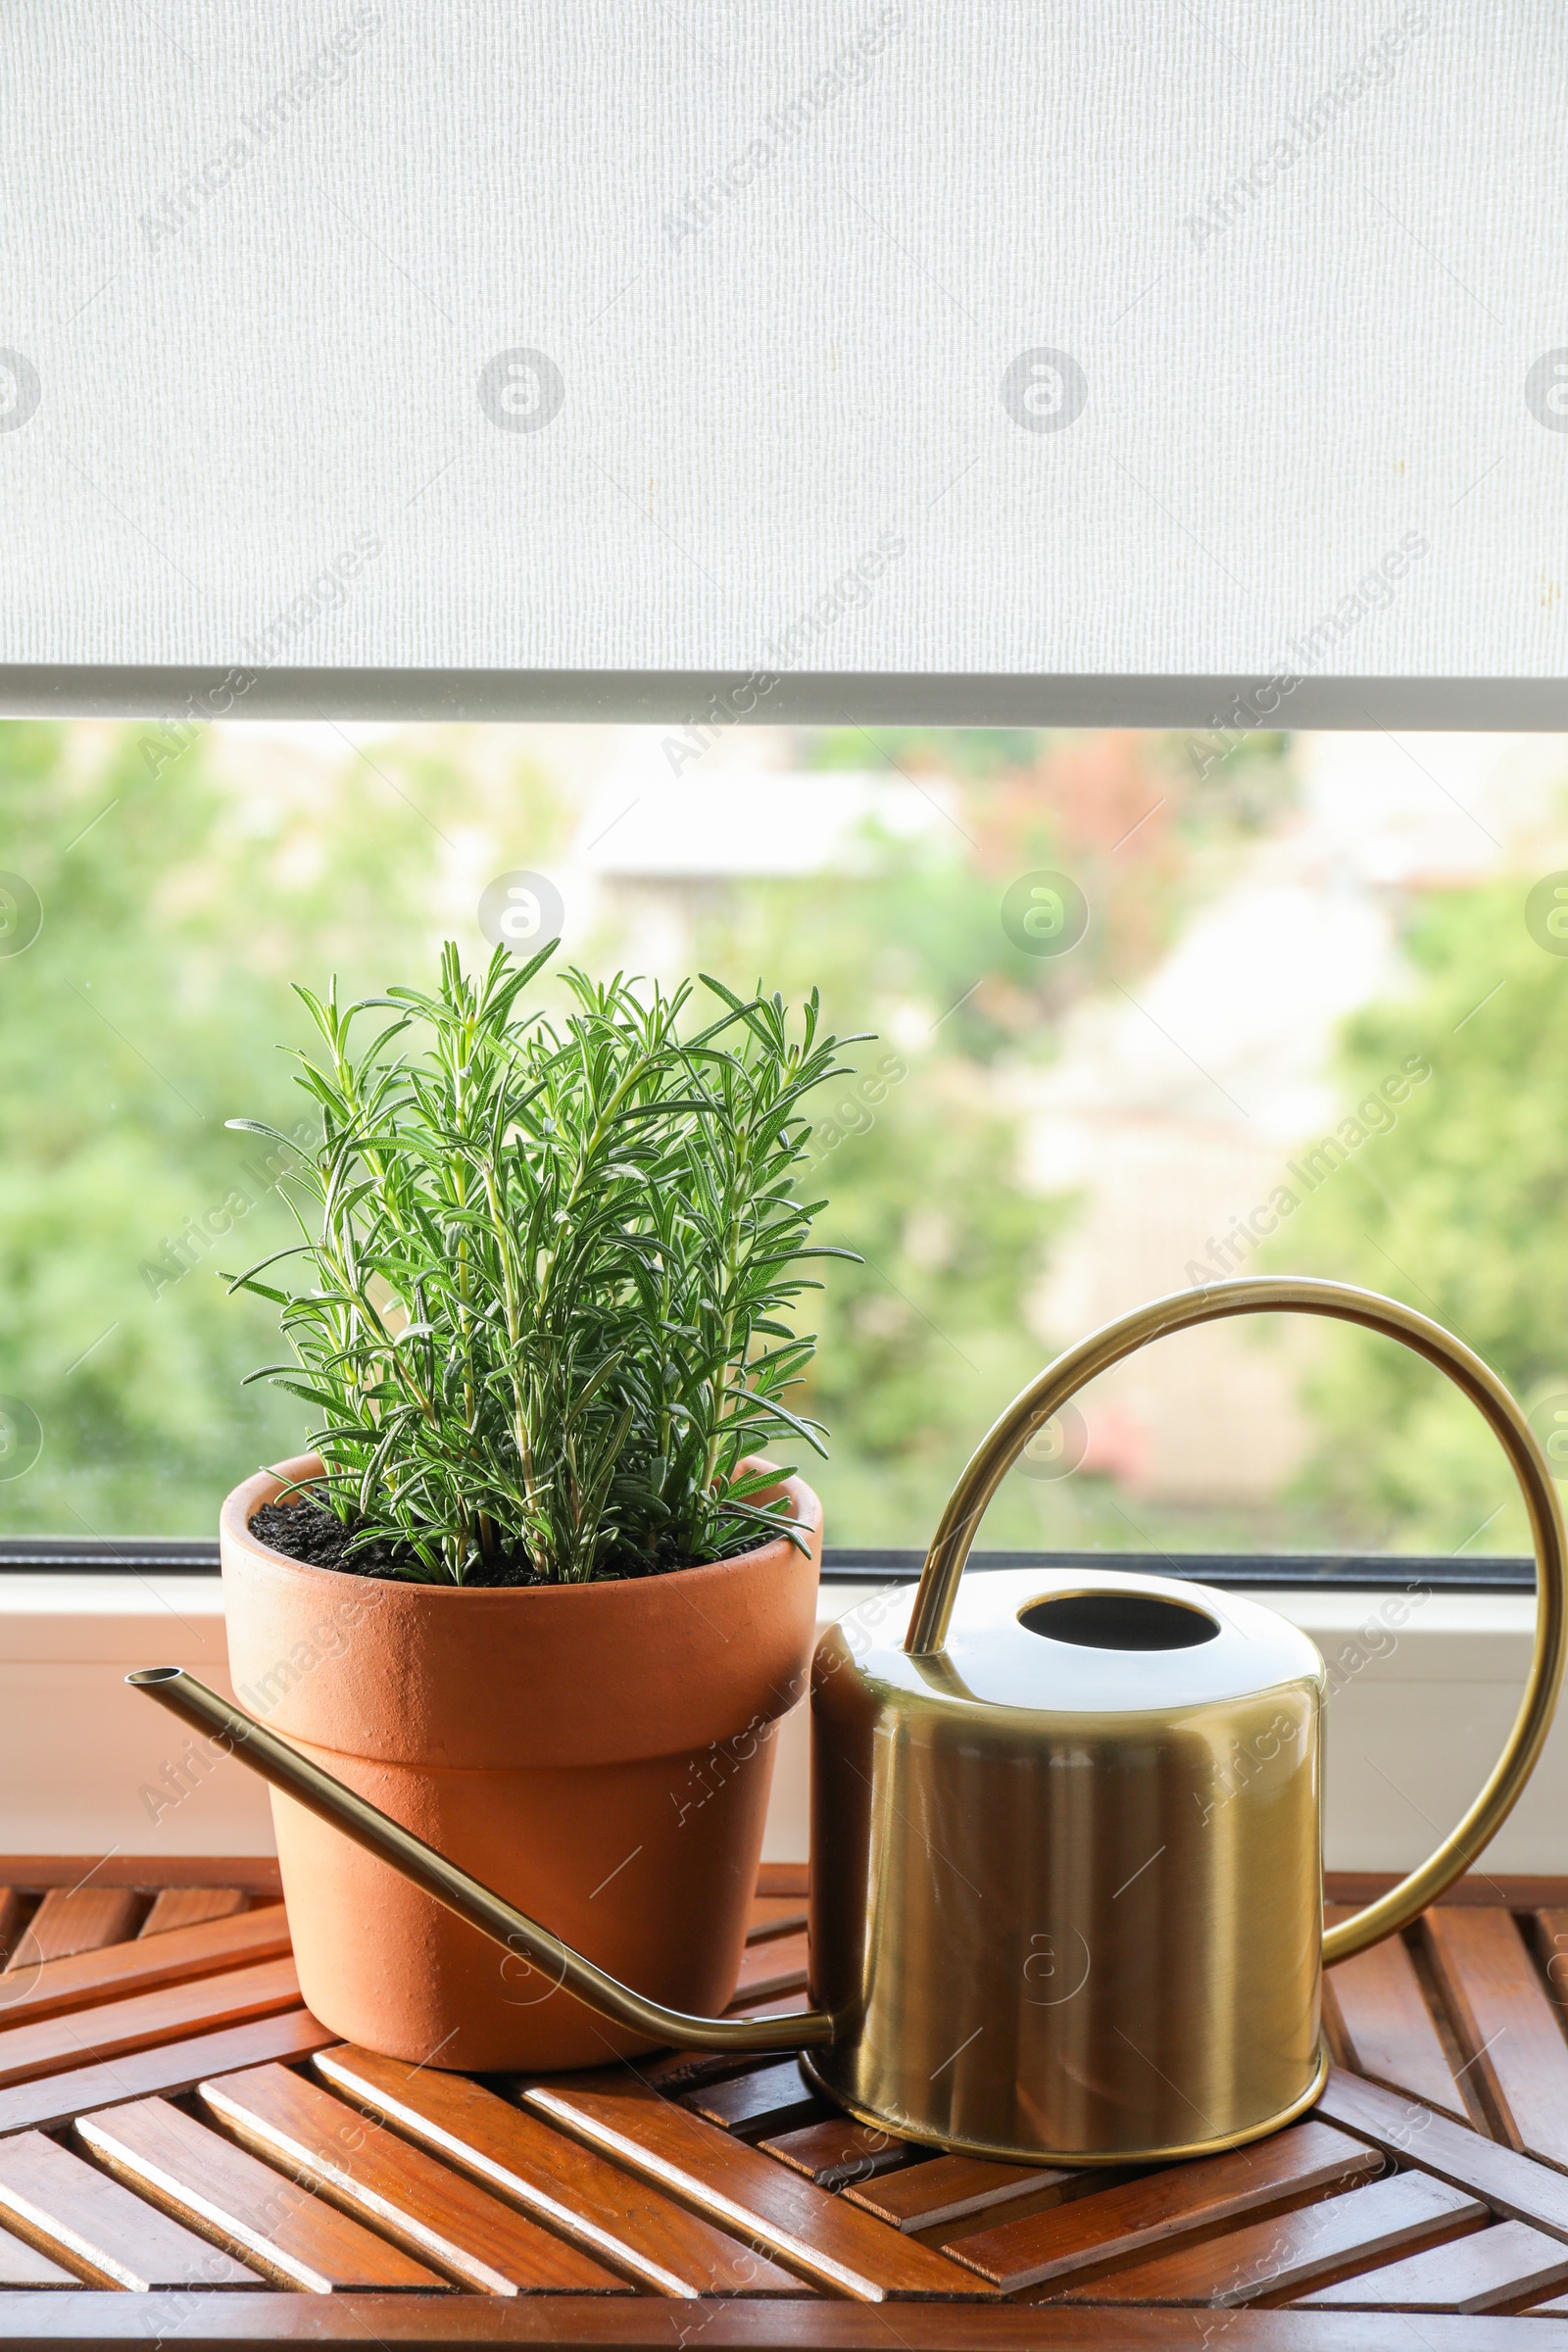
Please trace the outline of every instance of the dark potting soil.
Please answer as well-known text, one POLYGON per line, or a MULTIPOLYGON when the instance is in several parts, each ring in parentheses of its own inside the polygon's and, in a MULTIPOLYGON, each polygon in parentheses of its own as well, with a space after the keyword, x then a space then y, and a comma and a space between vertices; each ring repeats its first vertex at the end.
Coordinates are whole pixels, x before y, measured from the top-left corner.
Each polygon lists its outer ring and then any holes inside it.
MULTIPOLYGON (((429 1578, 406 1547, 379 1540, 351 1550, 356 1531, 306 1492, 293 1502, 264 1504, 249 1520, 250 1533, 272 1549, 304 1563, 365 1577, 407 1582, 412 1569, 420 1582, 429 1578)), ((609 1556, 594 1582, 623 1581, 707 1564, 703 1557, 679 1550, 668 1538, 663 1538, 651 1555, 630 1549, 609 1556)), ((475 1561, 465 1580, 468 1587, 524 1588, 547 1583, 520 1544, 509 1547, 489 1571, 475 1561)), ((745 1549, 754 1549, 772 1538, 762 1538, 745 1549)))

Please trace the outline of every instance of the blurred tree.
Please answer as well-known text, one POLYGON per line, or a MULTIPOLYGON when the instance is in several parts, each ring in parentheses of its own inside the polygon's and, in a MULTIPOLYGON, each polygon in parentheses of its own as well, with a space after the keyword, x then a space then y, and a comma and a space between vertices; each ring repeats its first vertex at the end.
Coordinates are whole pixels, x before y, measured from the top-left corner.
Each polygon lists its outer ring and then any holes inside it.
MULTIPOLYGON (((919 1546, 928 1542, 952 1485, 980 1435, 1046 1357, 1028 1315, 1028 1296, 1071 1205, 1024 1187, 1019 1171, 1020 1125, 977 1071, 957 1057, 905 1055, 878 1043, 858 1051, 862 1073, 843 1105, 821 1123, 811 1197, 828 1196, 820 1239, 856 1250, 864 1263, 830 1265, 816 1322, 821 1345, 801 1397, 831 1432, 830 1460, 800 1463, 831 1508, 838 1542, 919 1546)), ((987 1542, 1028 1544, 1038 1539, 1030 1496, 1001 1502, 987 1521, 987 1542)))
POLYGON ((975 1057, 1051 1053, 1061 1015, 1084 995, 1147 969, 1166 950, 1197 902, 1223 883, 1251 836, 1289 811, 1295 790, 1282 735, 1234 737, 1225 751, 1178 737, 1132 730, 868 730, 853 727, 820 731, 803 742, 808 764, 905 776, 942 807, 950 828, 923 858, 887 858, 879 936, 906 939, 917 918, 927 927, 933 970, 950 1005, 966 990, 951 1043, 975 1057), (1009 885, 1036 870, 1064 872, 1082 891, 1089 906, 1089 926, 1079 945, 1063 956, 1030 955, 1003 927, 1002 906, 1009 885), (942 868, 941 891, 932 889, 933 862, 942 868))
MULTIPOLYGON (((1527 883, 1511 879, 1418 901, 1405 939, 1416 984, 1403 997, 1374 1005, 1348 1025, 1343 1061, 1347 1102, 1356 1103, 1413 1057, 1431 1065, 1431 1080, 1414 1086, 1387 1131, 1371 1133, 1292 1215, 1270 1253, 1272 1263, 1355 1281, 1398 1298, 1448 1326, 1498 1371, 1527 1405, 1568 1386, 1568 1104, 1560 1079, 1568 1054, 1568 962, 1539 946, 1523 921, 1527 883)), ((1308 1392, 1325 1436, 1306 1482, 1308 1493, 1391 1541, 1418 1548, 1529 1549, 1524 1519, 1494 1439, 1447 1383, 1407 1352, 1359 1333, 1336 1329, 1324 1340, 1321 1371, 1308 1392)))
MULTIPOLYGON (((150 729, 60 728, 0 724, 0 808, 7 864, 42 902, 42 930, 21 953, 0 954, 0 1397, 19 1401, 22 1451, 0 1445, 0 1531, 75 1533, 204 1532, 235 1477, 299 1446, 304 1410, 269 1387, 240 1388, 244 1375, 280 1351, 273 1317, 257 1300, 227 1298, 219 1276, 288 1241, 291 1229, 259 1139, 224 1131, 225 1118, 242 1113, 289 1126, 306 1111, 277 1045, 307 1041, 308 1024, 288 983, 339 973, 352 993, 427 973, 439 919, 442 841, 416 801, 450 826, 479 811, 461 768, 378 744, 371 759, 351 758, 327 791, 309 767, 280 760, 217 781, 208 744, 150 729), (42 1453, 21 1476, 29 1414, 42 1426, 42 1453)), ((514 795, 546 815, 539 778, 514 777, 514 795)))
MULTIPOLYGON (((734 887, 699 927, 696 963, 742 989, 763 977, 790 997, 819 985, 828 1021, 839 1033, 873 1030, 877 1041, 851 1054, 861 1071, 818 1121, 821 1237, 861 1253, 864 1267, 830 1266, 816 1320, 821 1342, 804 1402, 831 1431, 831 1459, 799 1465, 824 1494, 836 1542, 923 1545, 966 1456, 1004 1404, 1042 1365, 1050 1345, 1030 1318, 1030 1300, 1074 1205, 1029 1182, 1024 1169, 1031 1068, 1055 1051, 1063 1014, 1090 990, 1137 974, 1159 955, 1189 908, 1197 844, 1220 851, 1238 829, 1224 813, 1185 818, 1196 790, 1169 738, 1127 732, 1059 737, 970 730, 872 738, 855 728, 804 740, 811 763, 874 767, 878 750, 938 801, 948 818, 915 843, 868 836, 868 854, 850 870, 734 887), (1079 946, 1059 957, 1028 955, 1003 927, 1003 899, 1021 873, 1066 871, 1090 899, 1091 926, 1079 946)), ((987 1544, 1027 1545, 1041 1541, 1043 1490, 1009 1480, 987 1516, 987 1544)), ((1278 744, 1252 756, 1283 775, 1278 744)), ((1110 1513, 1112 1542, 1139 1540, 1110 1513)), ((1085 1503, 1097 1533, 1108 1515, 1085 1503)))

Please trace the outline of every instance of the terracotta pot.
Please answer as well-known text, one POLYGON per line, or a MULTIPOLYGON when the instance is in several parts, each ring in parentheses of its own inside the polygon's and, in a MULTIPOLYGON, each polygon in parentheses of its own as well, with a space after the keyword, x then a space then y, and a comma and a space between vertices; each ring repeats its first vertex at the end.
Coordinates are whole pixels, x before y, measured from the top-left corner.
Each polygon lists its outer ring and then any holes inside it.
MULTIPOLYGON (((289 1560, 253 1538, 247 1522, 289 1480, 319 1474, 316 1457, 302 1457, 237 1487, 222 1508, 220 1534, 230 1673, 239 1701, 382 1809, 632 1986, 688 2012, 722 2011, 736 1980, 772 1773, 771 1727, 808 1690, 821 1537, 820 1503, 801 1480, 783 1482, 810 1556, 783 1537, 736 1559, 621 1584, 472 1591, 365 1579, 289 1560)), ((588 2066, 652 2046, 589 2011, 294 1802, 274 1791, 270 1802, 304 2000, 325 2027, 376 2052, 443 2068, 523 2070, 588 2066)))

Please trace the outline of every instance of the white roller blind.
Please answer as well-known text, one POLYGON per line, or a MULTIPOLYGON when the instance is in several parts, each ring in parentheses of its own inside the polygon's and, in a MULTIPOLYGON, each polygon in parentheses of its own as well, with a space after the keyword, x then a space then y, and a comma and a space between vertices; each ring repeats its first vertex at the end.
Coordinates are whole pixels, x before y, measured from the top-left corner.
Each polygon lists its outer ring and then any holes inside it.
POLYGON ((1568 216, 1561 18, 1547 9, 1387 0, 1325 8, 1179 0, 739 6, 739 0, 585 0, 544 8, 399 0, 156 0, 109 11, 80 1, 5 12, 0 311, 0 664, 711 673, 1550 680, 1563 675, 1568 481, 1568 216))

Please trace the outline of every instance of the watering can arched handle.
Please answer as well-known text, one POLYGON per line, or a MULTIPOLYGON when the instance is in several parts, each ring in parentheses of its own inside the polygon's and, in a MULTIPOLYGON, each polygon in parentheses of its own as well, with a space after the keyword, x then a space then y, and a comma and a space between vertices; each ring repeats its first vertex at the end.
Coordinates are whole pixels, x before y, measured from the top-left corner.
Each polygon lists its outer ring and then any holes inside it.
POLYGON ((1511 1394, 1475 1353, 1437 1323, 1401 1303, 1352 1286, 1324 1280, 1289 1277, 1239 1279, 1160 1298, 1113 1322, 1059 1356, 1015 1399, 983 1440, 958 1481, 928 1553, 904 1645, 909 1655, 931 1656, 944 1647, 958 1582, 979 1522, 1006 1472, 1030 1440, 1093 1378, 1155 1340, 1204 1323, 1259 1312, 1296 1311, 1354 1323, 1400 1342, 1443 1371, 1482 1413, 1503 1447, 1525 1499, 1537 1568, 1537 1616, 1532 1659, 1521 1705, 1501 1755, 1475 1802, 1433 1855, 1387 1894, 1324 1935, 1324 1963, 1332 1965, 1400 1930, 1443 1893, 1486 1846, 1516 1803, 1539 1757, 1552 1719, 1568 1645, 1564 1521, 1555 1486, 1536 1437, 1511 1394))

